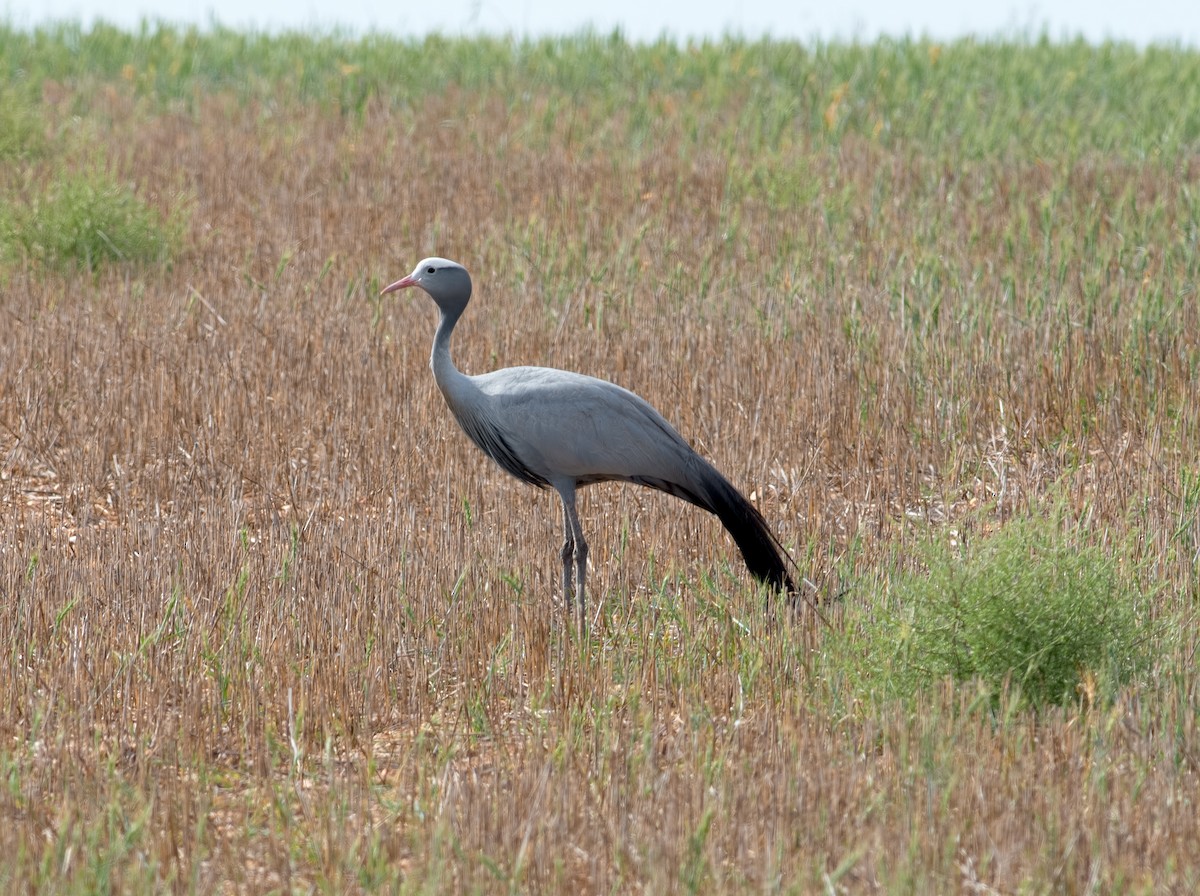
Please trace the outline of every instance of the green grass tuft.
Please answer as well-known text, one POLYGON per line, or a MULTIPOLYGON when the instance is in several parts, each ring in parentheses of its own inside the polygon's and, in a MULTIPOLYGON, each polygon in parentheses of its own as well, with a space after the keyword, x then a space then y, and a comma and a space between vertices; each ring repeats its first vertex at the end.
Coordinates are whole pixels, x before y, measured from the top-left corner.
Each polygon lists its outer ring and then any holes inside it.
POLYGON ((135 191, 104 174, 68 175, 43 196, 11 209, 5 225, 5 240, 9 248, 37 263, 53 269, 83 269, 90 272, 105 264, 151 265, 168 263, 180 240, 181 228, 178 221, 163 215, 140 199, 135 191))
POLYGON ((911 696, 947 679, 975 684, 997 701, 1008 689, 1016 693, 1021 704, 1034 709, 1095 697, 1096 688, 1109 695, 1143 667, 1146 630, 1140 589, 1115 560, 1097 548, 1082 544, 1048 520, 1024 519, 1010 523, 999 532, 965 547, 944 545, 931 549, 927 572, 904 577, 896 583, 889 607, 864 621, 867 656, 861 668, 864 685, 878 695, 911 696))
POLYGON ((12 89, 0 90, 0 162, 14 162, 42 155, 47 147, 42 118, 35 112, 33 105, 12 89))

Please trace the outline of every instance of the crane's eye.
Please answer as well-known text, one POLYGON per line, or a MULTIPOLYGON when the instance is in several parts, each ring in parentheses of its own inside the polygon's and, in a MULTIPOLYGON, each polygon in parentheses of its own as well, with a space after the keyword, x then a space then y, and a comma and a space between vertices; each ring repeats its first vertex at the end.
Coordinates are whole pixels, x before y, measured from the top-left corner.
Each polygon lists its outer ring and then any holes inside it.
POLYGON ((436 269, 432 266, 430 266, 429 268, 428 266, 426 273, 431 274, 432 274, 436 273, 436 269))

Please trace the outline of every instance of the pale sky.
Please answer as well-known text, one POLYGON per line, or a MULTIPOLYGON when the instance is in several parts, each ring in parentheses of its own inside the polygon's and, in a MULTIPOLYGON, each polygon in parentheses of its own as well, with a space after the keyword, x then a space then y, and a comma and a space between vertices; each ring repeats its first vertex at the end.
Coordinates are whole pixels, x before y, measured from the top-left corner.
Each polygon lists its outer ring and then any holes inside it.
POLYGON ((452 35, 485 33, 530 36, 572 34, 590 25, 604 34, 619 27, 629 40, 652 40, 664 34, 677 38, 718 38, 729 32, 751 38, 769 35, 777 38, 873 40, 881 35, 950 39, 964 35, 1008 37, 1046 33, 1053 39, 1084 37, 1093 41, 1118 38, 1142 45, 1153 42, 1179 43, 1200 48, 1200 2, 1189 0, 1048 0, 1029 3, 1001 2, 965 4, 958 0, 845 0, 740 0, 734 3, 711 0, 607 0, 603 3, 572 4, 557 0, 400 0, 340 0, 336 4, 311 0, 0 0, 0 15, 19 28, 54 20, 75 20, 87 25, 98 19, 130 29, 145 19, 204 26, 214 21, 230 27, 272 31, 313 27, 327 31, 338 27, 356 34, 376 30, 396 35, 419 37, 434 31, 452 35))

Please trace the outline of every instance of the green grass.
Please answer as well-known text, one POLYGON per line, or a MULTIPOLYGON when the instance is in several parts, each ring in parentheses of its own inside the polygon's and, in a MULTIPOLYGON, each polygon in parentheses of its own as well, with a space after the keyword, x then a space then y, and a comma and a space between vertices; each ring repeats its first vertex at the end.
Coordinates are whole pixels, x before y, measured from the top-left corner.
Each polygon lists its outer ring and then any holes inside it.
POLYGON ((47 149, 47 142, 43 131, 44 125, 35 104, 17 91, 8 88, 0 89, 0 163, 10 164, 25 161, 41 155, 47 149))
MULTIPOLYGON (((559 98, 563 113, 608 118, 619 112, 626 117, 635 143, 658 139, 662 116, 684 115, 695 138, 735 141, 747 150, 786 148, 793 141, 838 143, 855 134, 891 145, 910 140, 962 162, 991 158, 1074 159, 1095 151, 1138 160, 1167 159, 1200 138, 1200 59, 1180 48, 1104 44, 962 40, 946 44, 915 40, 883 41, 874 45, 798 44, 734 40, 679 46, 665 41, 635 47, 614 34, 517 41, 502 38, 402 40, 381 35, 267 35, 220 29, 202 31, 147 22, 138 31, 61 24, 25 31, 0 26, 0 52, 9 82, 34 94, 46 77, 77 84, 76 111, 86 111, 99 84, 125 83, 154 103, 192 102, 203 94, 231 91, 248 100, 269 98, 285 82, 295 100, 359 114, 373 100, 417 121, 446 90, 507 97, 514 106, 529 102, 529 90, 559 98), (698 110, 715 106, 740 110, 735 120, 713 132, 698 110)), ((553 127, 554 115, 546 115, 541 127, 553 127)))
POLYGON ((1070 703, 1110 700, 1148 667, 1150 645, 1155 643, 1146 616, 1154 601, 1127 562, 1085 542, 1081 531, 1064 531, 1061 522, 1035 518, 1014 520, 995 533, 962 545, 940 540, 929 549, 924 571, 897 576, 886 595, 868 603, 845 634, 859 688, 865 693, 886 699, 903 698, 941 687, 947 678, 989 697, 993 706, 1007 693, 1023 706, 1034 709, 1070 703))
POLYGON ((178 218, 165 217, 142 200, 133 187, 100 173, 66 174, 55 180, 44 195, 36 196, 27 202, 10 205, 8 218, 2 232, 9 253, 47 267, 63 270, 80 269, 90 272, 108 264, 137 266, 162 265, 170 261, 180 242, 183 222, 178 218))

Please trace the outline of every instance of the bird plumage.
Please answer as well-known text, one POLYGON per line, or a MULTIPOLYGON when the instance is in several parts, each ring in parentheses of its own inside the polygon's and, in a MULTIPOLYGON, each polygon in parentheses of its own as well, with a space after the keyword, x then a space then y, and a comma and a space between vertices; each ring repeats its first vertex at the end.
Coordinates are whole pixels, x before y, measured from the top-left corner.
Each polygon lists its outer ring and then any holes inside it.
POLYGON ((569 607, 573 583, 581 614, 585 614, 586 545, 575 508, 575 490, 580 486, 603 481, 627 481, 669 493, 715 514, 734 539, 752 575, 777 590, 795 593, 785 560, 786 555, 760 513, 713 465, 697 454, 668 422, 644 399, 616 384, 577 373, 544 367, 511 367, 470 377, 455 369, 449 352, 450 336, 471 295, 471 280, 462 265, 440 258, 426 258, 409 275, 383 289, 385 293, 417 285, 431 296, 441 311, 430 360, 437 384, 458 424, 486 455, 516 478, 542 488, 554 487, 564 504, 563 582, 569 607))

